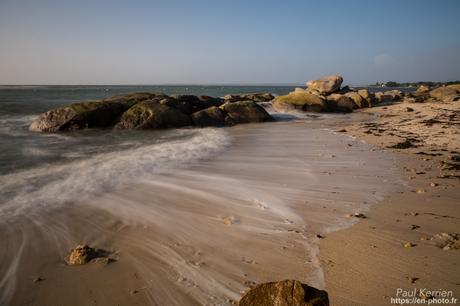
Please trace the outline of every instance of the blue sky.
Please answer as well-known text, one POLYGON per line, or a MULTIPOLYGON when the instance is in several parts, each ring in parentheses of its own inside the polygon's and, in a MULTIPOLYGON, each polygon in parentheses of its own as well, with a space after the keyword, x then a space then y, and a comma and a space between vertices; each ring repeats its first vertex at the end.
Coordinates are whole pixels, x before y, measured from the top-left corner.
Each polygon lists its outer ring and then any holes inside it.
POLYGON ((0 0, 0 84, 300 84, 309 79, 329 74, 341 73, 348 84, 364 84, 387 80, 404 81, 435 80, 443 81, 460 79, 460 0, 346 1, 229 1, 212 0, 168 1, 46 1, 0 0))

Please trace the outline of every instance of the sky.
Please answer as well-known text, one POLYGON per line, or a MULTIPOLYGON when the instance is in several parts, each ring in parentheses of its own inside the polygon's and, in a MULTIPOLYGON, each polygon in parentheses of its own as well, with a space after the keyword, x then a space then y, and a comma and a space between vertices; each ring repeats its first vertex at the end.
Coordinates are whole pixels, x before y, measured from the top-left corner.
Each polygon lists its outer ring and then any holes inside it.
POLYGON ((0 0, 0 84, 115 84, 302 84, 308 80, 331 74, 342 74, 346 84, 369 84, 378 81, 447 81, 460 79, 460 0, 416 0, 308 1, 208 0, 92 1, 0 0))

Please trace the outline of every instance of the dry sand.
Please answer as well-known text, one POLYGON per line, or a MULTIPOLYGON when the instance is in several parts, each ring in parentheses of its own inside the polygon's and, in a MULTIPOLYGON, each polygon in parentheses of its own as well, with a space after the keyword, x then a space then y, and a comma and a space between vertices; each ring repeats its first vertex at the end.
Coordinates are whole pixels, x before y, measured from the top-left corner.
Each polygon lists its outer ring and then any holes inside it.
POLYGON ((460 109, 458 103, 423 103, 417 104, 402 103, 394 105, 383 106, 361 111, 379 115, 378 119, 345 127, 348 134, 353 135, 370 143, 393 152, 411 189, 392 194, 368 213, 368 218, 346 230, 333 233, 321 242, 321 259, 325 269, 326 283, 332 305, 389 305, 398 288, 405 289, 452 290, 455 298, 460 299, 460 281, 459 250, 443 250, 436 235, 443 233, 460 233, 460 173, 456 159, 460 157, 460 109), (406 141, 410 142, 409 148, 403 149, 387 148, 406 141), (413 243, 413 247, 403 247, 408 242, 413 243))

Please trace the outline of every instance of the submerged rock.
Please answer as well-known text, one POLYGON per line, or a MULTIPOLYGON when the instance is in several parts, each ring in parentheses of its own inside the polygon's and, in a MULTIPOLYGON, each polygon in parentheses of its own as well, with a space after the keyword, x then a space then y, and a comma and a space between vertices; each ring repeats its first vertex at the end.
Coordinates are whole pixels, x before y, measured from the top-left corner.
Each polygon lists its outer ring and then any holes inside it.
POLYGON ((226 103, 219 107, 224 111, 226 115, 224 120, 226 125, 231 125, 243 123, 252 123, 273 121, 274 120, 263 107, 252 101, 241 101, 243 102, 226 103))
POLYGON ((283 281, 266 283, 258 285, 250 290, 240 299, 239 306, 253 306, 257 305, 270 306, 328 306, 329 302, 327 292, 314 288, 295 280, 285 280, 283 281))
POLYGON ((340 89, 340 87, 343 81, 343 78, 339 75, 334 75, 330 76, 327 76, 317 80, 311 80, 306 83, 308 91, 316 91, 320 93, 321 94, 328 94, 333 93, 340 89))

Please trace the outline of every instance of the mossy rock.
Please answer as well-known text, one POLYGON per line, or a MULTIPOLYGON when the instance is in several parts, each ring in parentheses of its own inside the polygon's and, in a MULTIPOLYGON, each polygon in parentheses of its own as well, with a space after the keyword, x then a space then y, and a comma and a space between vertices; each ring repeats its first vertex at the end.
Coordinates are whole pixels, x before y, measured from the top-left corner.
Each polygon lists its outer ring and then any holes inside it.
POLYGON ((195 126, 204 127, 210 126, 214 126, 218 127, 220 126, 224 126, 225 112, 218 107, 214 106, 211 107, 197 112, 196 112, 191 115, 192 120, 195 126))
POLYGON ((151 100, 138 103, 133 106, 124 113, 115 127, 117 129, 159 129, 181 127, 191 125, 191 120, 189 116, 166 104, 156 100, 151 100))
POLYGON ((222 99, 208 96, 181 95, 172 95, 173 100, 169 101, 167 104, 179 110, 183 113, 189 115, 196 112, 206 109, 213 106, 219 106, 224 103, 222 99))
POLYGON ((325 112, 329 111, 327 102, 324 97, 307 92, 298 92, 293 92, 287 95, 280 96, 275 99, 272 104, 275 109, 279 111, 283 111, 300 110, 310 112, 325 112))
POLYGON ((51 110, 40 115, 39 118, 32 122, 29 128, 31 131, 44 132, 53 132, 75 130, 89 128, 103 128, 112 126, 117 119, 130 106, 124 103, 107 101, 91 101, 72 104, 68 106, 61 107, 51 110))
POLYGON ((134 93, 130 94, 113 96, 102 100, 90 101, 76 103, 61 107, 56 108, 42 114, 29 127, 30 131, 45 132, 53 132, 75 130, 90 128, 104 128, 113 126, 122 114, 125 111, 135 104, 145 100, 154 98, 159 99, 167 96, 157 93, 134 93))
POLYGON ((226 114, 225 119, 225 125, 231 125, 243 123, 252 123, 272 121, 274 120, 263 107, 252 101, 240 101, 242 102, 226 103, 219 107, 226 114))

